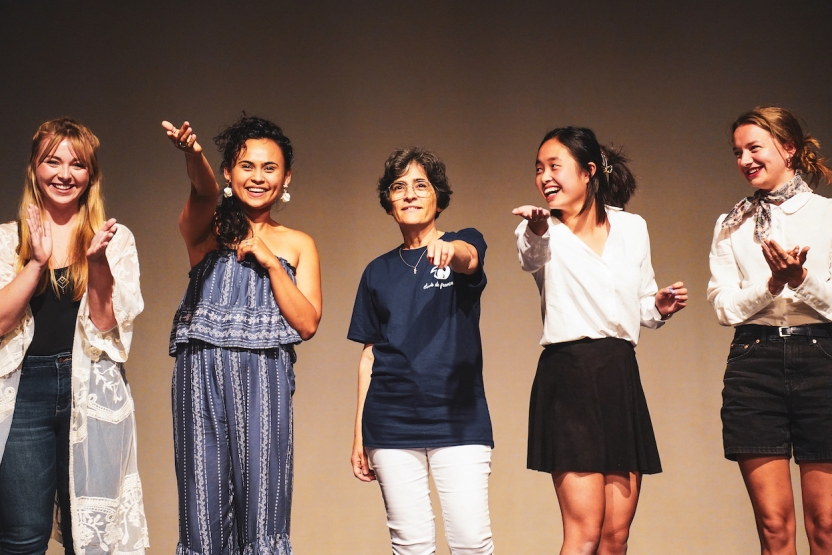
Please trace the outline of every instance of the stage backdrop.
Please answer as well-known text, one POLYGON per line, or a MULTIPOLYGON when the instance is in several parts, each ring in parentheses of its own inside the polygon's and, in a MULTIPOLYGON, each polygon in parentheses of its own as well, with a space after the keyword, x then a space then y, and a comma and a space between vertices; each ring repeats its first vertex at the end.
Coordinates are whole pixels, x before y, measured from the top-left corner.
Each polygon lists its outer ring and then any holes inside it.
POLYGON ((169 397, 172 360, 167 354, 170 321, 187 283, 188 263, 176 222, 189 190, 182 154, 172 149, 159 124, 164 119, 192 122, 213 166, 220 162, 210 138, 244 111, 280 122, 297 152, 290 204, 276 216, 282 223, 309 233, 317 242, 323 266, 324 316, 316 337, 298 348, 295 406, 295 492, 291 537, 297 554, 365 554, 390 552, 379 486, 356 481, 350 468, 357 360, 362 347, 345 339, 358 279, 369 260, 401 244, 397 227, 379 206, 373 189, 386 157, 396 146, 419 145, 435 149, 446 162, 455 195, 439 222, 443 231, 472 226, 482 231, 489 245, 485 267, 489 282, 481 304, 485 383, 495 435, 490 501, 495 545, 502 554, 554 553, 561 542, 561 524, 551 477, 524 469, 528 397, 539 352, 541 324, 538 293, 531 277, 520 270, 514 244, 512 207, 541 201, 534 187, 534 159, 540 139, 550 127, 573 124, 592 127, 602 141, 625 145, 640 187, 628 209, 645 217, 651 233, 653 262, 660 287, 682 279, 690 289, 690 306, 659 331, 644 331, 637 352, 665 472, 645 479, 631 538, 633 554, 758 554, 752 510, 736 465, 722 458, 719 412, 722 373, 732 331, 719 326, 705 296, 708 253, 715 219, 752 190, 736 172, 728 126, 739 113, 756 105, 772 103, 791 108, 807 120, 809 130, 832 152, 830 5, 829 1, 676 3, 558 2, 142 2, 58 2, 3 0, 0 4, 0 220, 15 218, 31 136, 41 121, 66 114, 78 118, 99 134, 108 213, 136 233, 146 308, 139 320, 127 371, 137 407, 140 464, 153 553, 173 553, 177 538, 177 509, 169 397))

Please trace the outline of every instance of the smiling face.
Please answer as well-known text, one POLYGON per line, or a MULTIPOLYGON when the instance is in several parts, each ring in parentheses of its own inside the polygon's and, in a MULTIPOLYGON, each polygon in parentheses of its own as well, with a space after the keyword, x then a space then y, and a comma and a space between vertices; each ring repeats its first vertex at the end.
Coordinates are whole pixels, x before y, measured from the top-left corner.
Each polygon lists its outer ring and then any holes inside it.
MULTIPOLYGON (((556 139, 551 139, 540 147, 536 163, 536 176, 535 183, 550 209, 560 210, 564 216, 570 216, 577 215, 582 209, 586 199, 587 187, 592 174, 582 169, 566 147, 556 139)), ((591 170, 594 171, 595 165, 590 163, 591 170)))
POLYGON ((750 124, 738 126, 733 135, 733 149, 739 171, 752 186, 759 189, 770 191, 782 185, 794 177, 795 173, 786 161, 796 152, 793 144, 783 145, 778 141, 766 130, 756 125, 750 124))
POLYGON ((270 210, 281 194, 284 185, 288 185, 291 179, 291 171, 286 171, 283 153, 277 143, 269 139, 247 139, 232 167, 223 171, 226 180, 230 181, 233 193, 246 208, 257 212, 270 210))
MULTIPOLYGON (((77 209, 79 205, 79 200, 89 185, 89 170, 77 156, 68 139, 64 139, 60 142, 52 153, 47 155, 36 167, 35 174, 44 207, 48 210, 56 210, 77 209)), ((49 138, 45 138, 41 143, 41 148, 45 148, 49 138)))
POLYGON ((400 226, 422 226, 431 224, 435 221, 437 213, 441 211, 437 206, 437 200, 435 190, 428 180, 426 173, 420 164, 413 162, 408 166, 406 171, 392 183, 391 189, 404 186, 404 195, 395 201, 391 199, 392 208, 389 213, 400 226), (429 194, 423 198, 416 193, 420 189, 424 190, 424 184, 428 184, 429 194))

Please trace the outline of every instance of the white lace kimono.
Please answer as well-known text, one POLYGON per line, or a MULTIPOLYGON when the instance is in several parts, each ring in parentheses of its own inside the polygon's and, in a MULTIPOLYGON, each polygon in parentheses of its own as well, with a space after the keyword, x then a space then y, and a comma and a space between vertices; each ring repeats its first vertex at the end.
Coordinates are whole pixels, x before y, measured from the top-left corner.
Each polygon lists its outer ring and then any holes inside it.
MULTIPOLYGON (((139 284, 139 267, 134 237, 126 227, 120 226, 106 250, 106 255, 114 280, 113 307, 117 325, 109 331, 100 332, 90 320, 87 293, 81 300, 76 326, 72 354, 72 401, 69 465, 71 517, 75 552, 79 555, 142 555, 149 544, 137 463, 134 406, 130 392, 122 374, 122 363, 126 361, 132 338, 133 320, 144 309, 139 284)), ((0 337, 0 461, 10 432, 22 361, 34 334, 34 321, 28 306, 17 328, 0 337)), ((0 287, 7 285, 15 276, 16 253, 18 241, 17 223, 0 224, 0 287)), ((52 536, 61 541, 59 527, 55 525, 52 536)))

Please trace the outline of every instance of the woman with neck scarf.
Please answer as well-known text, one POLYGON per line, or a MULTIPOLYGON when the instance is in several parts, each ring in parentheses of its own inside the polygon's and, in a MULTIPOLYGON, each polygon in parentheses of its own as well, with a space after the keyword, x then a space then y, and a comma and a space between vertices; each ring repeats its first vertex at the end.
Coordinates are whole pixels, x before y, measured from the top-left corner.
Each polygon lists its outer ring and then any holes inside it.
POLYGON ((826 553, 832 543, 832 368, 832 285, 829 274, 832 263, 832 201, 813 193, 809 185, 832 180, 832 171, 818 155, 819 142, 805 134, 797 117, 788 110, 767 105, 743 113, 733 124, 733 149, 739 172, 757 191, 717 220, 710 256, 711 277, 707 292, 721 325, 736 327, 724 377, 722 417, 725 457, 738 463, 751 500, 763 554, 795 554, 795 514, 789 464, 792 453, 799 464, 805 525, 812 553, 826 553))

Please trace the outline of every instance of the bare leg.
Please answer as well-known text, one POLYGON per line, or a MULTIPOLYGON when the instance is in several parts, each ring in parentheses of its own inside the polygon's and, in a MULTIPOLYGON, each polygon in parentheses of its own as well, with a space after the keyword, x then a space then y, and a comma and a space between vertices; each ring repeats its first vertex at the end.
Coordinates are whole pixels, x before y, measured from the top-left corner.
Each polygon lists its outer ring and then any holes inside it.
POLYGON ((622 474, 605 474, 605 513, 601 535, 601 541, 597 551, 598 555, 624 555, 627 551, 630 527, 635 514, 639 496, 641 481, 641 475, 637 473, 626 473, 622 474))
POLYGON ((739 456, 739 465, 753 506, 758 534, 761 544, 761 554, 766 555, 796 555, 795 536, 795 513, 789 466, 789 459, 783 456, 739 456))
POLYGON ((564 542, 559 555, 592 555, 596 553, 601 539, 601 534, 605 513, 605 476, 600 473, 588 473, 566 472, 552 474, 563 520, 564 542))
POLYGON ((805 525, 810 547, 810 555, 832 554, 832 462, 804 462, 800 464, 801 482, 805 525))

